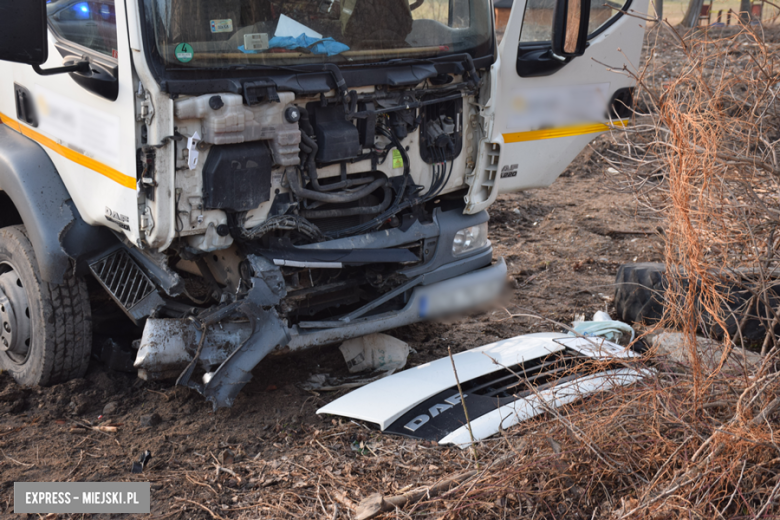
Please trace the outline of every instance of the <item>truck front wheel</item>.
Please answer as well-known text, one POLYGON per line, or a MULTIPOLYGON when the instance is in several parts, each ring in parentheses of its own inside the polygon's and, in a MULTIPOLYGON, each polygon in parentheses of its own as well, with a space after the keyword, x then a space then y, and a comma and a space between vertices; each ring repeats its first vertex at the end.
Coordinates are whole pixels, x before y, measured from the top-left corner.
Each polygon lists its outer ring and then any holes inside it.
POLYGON ((68 271, 62 284, 51 284, 41 279, 33 248, 26 234, 24 226, 10 226, 0 229, 0 369, 8 371, 18 383, 26 386, 51 385, 83 376, 88 366, 91 349, 91 315, 87 290, 85 282, 68 271))

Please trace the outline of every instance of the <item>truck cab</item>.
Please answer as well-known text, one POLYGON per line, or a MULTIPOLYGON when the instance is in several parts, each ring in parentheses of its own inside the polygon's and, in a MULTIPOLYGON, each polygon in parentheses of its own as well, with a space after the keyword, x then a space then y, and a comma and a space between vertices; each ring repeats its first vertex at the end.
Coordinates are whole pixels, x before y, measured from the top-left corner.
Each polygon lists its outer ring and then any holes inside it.
POLYGON ((217 407, 230 406, 258 363, 270 353, 332 343, 478 307, 496 297, 506 278, 505 260, 493 257, 486 211, 499 194, 549 186, 596 135, 628 121, 635 81, 628 71, 639 64, 644 28, 645 0, 591 6, 589 0, 515 0, 499 45, 491 0, 141 0, 0 0, 0 131, 0 366, 24 385, 50 385, 85 373, 91 349, 90 307, 85 279, 90 276, 140 330, 135 366, 144 379, 170 379, 199 391, 217 407))

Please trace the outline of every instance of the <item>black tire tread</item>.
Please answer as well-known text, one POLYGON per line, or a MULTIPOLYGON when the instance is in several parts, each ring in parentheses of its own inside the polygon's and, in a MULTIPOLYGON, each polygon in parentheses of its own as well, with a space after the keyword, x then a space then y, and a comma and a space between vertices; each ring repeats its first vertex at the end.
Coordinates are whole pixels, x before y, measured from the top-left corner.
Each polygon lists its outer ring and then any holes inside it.
POLYGON ((38 282, 37 287, 27 287, 28 299, 31 293, 41 302, 44 324, 33 332, 39 334, 46 347, 42 349, 41 370, 38 383, 43 386, 61 383, 71 379, 82 377, 88 368, 92 341, 91 312, 86 283, 69 270, 65 275, 62 284, 52 284, 41 280, 36 258, 24 226, 9 226, 0 230, 7 243, 29 263, 38 282))
POLYGON ((47 284, 55 317, 55 362, 48 384, 54 384, 81 377, 85 374, 88 367, 91 350, 91 314, 86 283, 69 272, 61 285, 47 284))
POLYGON ((662 318, 664 310, 664 301, 667 284, 665 273, 665 265, 660 263, 621 264, 616 277, 615 306, 618 320, 628 323, 653 323, 658 321, 662 318))

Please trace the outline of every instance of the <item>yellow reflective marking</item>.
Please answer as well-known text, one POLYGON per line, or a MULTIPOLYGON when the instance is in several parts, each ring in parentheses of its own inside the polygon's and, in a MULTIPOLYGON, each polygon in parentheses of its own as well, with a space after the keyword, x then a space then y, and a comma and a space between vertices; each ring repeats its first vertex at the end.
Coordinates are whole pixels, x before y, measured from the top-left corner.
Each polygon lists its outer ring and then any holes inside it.
MULTIPOLYGON (((610 129, 610 123, 592 123, 540 130, 509 133, 503 134, 504 143, 513 143, 574 136, 603 132, 610 129)), ((627 126, 629 119, 612 122, 612 126, 627 126)))
POLYGON ((122 173, 117 170, 95 160, 58 143, 5 115, 0 112, 0 122, 12 129, 48 148, 60 155, 72 161, 96 172, 127 188, 136 189, 136 179, 122 173))

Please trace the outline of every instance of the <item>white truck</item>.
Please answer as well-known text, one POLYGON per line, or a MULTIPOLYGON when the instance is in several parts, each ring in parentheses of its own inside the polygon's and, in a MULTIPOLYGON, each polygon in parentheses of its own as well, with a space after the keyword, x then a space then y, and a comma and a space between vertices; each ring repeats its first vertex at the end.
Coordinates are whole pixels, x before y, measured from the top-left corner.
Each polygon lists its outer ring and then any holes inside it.
POLYGON ((93 277, 142 332, 135 363, 142 378, 171 378, 198 390, 217 407, 230 406, 254 367, 273 350, 294 350, 331 343, 478 306, 496 296, 507 275, 504 260, 493 258, 486 210, 499 194, 548 186, 597 134, 626 121, 634 80, 620 70, 639 65, 644 29, 645 0, 590 5, 590 0, 515 0, 500 46, 494 32, 494 12, 491 0, 301 0, 0 0, 0 363, 23 385, 48 385, 84 375, 92 347, 91 312, 86 277, 93 277))

